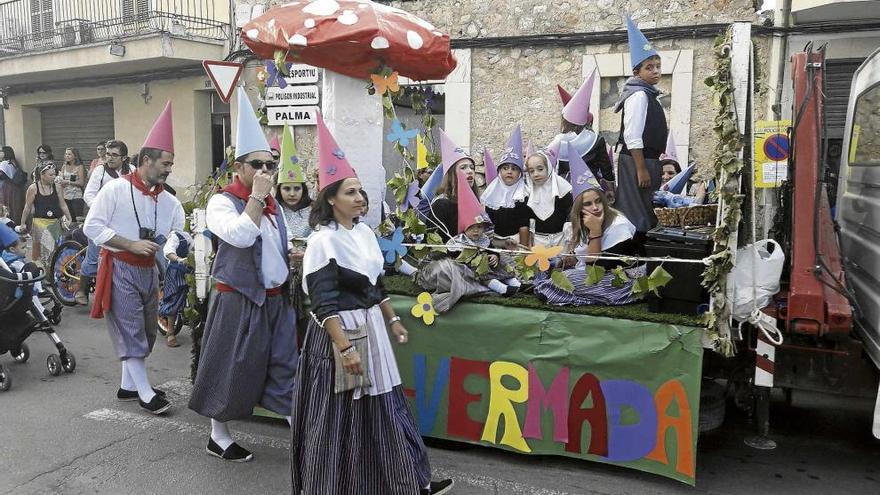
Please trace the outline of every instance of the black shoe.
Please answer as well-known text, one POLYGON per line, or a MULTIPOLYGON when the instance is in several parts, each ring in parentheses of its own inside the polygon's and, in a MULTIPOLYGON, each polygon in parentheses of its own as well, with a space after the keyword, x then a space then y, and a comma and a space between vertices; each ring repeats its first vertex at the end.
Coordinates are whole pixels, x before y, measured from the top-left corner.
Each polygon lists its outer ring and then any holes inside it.
POLYGON ((438 481, 431 481, 430 488, 425 488, 420 490, 420 495, 440 495, 445 494, 450 492, 454 485, 454 481, 451 479, 446 479, 438 481))
POLYGON ((520 288, 516 286, 512 286, 508 285, 504 294, 505 297, 509 297, 514 295, 518 293, 519 289, 520 288))
MULTIPOLYGON (((138 392, 136 390, 132 391, 121 388, 119 388, 117 392, 117 399, 120 401, 132 401, 139 400, 138 392)), ((166 392, 160 389, 152 388, 153 392, 158 396, 165 398, 166 396, 166 392)))
POLYGON ((155 415, 159 415, 167 411, 171 406, 170 402, 160 395, 156 394, 150 402, 146 403, 139 399, 138 400, 140 407, 155 415))
POLYGON ((221 449, 217 443, 213 439, 209 437, 209 441, 206 448, 206 452, 210 455, 233 462, 247 462, 253 460, 253 455, 251 452, 234 442, 225 450, 221 449))

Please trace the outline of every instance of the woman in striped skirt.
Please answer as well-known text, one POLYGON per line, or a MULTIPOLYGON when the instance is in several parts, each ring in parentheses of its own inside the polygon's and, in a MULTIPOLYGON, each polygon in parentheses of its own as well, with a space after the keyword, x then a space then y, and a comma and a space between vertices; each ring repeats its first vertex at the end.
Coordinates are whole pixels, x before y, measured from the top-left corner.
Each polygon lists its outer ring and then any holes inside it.
POLYGON ((634 236, 637 229, 624 215, 609 206, 603 191, 597 183, 576 196, 571 215, 573 233, 569 248, 570 255, 562 257, 562 267, 570 266, 564 272, 574 286, 573 292, 567 292, 555 286, 544 273, 535 281, 534 292, 541 299, 552 305, 620 305, 634 302, 636 298, 632 294, 633 279, 645 274, 645 265, 640 265, 626 270, 629 281, 618 288, 613 285, 614 276, 611 270, 621 263, 615 260, 591 260, 590 256, 602 253, 626 256, 635 255, 638 251, 634 236), (587 284, 587 264, 594 264, 605 269, 605 274, 596 284, 587 284))
POLYGON ((367 206, 360 181, 319 116, 318 121, 319 193, 311 209, 310 224, 315 231, 309 238, 303 261, 303 288, 310 297, 312 313, 302 350, 294 386, 291 415, 291 459, 292 491, 294 495, 412 495, 448 493, 453 481, 432 482, 427 452, 405 399, 386 324, 390 326, 398 344, 406 344, 408 334, 385 294, 381 279, 384 269, 384 260, 374 233, 366 224, 357 222, 367 206), (347 373, 366 377, 359 387, 336 393, 336 377, 347 373), (356 340, 358 348, 348 339, 365 334, 367 338, 356 340), (334 349, 339 355, 339 361, 334 359, 334 349))

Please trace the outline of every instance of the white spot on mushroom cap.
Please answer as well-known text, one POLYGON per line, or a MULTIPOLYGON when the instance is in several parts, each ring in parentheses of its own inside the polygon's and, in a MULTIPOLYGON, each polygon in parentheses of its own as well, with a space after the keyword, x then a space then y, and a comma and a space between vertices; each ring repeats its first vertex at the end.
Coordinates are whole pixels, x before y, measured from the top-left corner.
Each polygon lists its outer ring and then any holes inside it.
POLYGON ((417 33, 411 30, 407 32, 407 41, 410 47, 416 50, 420 49, 423 45, 423 40, 421 36, 417 33))
POLYGON ((360 9, 365 9, 369 6, 366 4, 359 4, 358 7, 360 9))
POLYGON ((252 40, 257 40, 259 36, 259 30, 256 28, 251 28, 253 29, 249 29, 246 33, 247 37, 251 39, 252 40))
POLYGON ((387 49, 390 45, 388 40, 384 37, 378 36, 371 41, 371 47, 374 49, 387 49))
POLYGON ((344 25, 355 25, 358 21, 358 16, 351 10, 345 10, 342 15, 337 18, 338 22, 344 25))
POLYGON ((307 40, 304 35, 299 34, 295 34, 287 40, 290 45, 299 46, 307 46, 307 40))
POLYGON ((302 9, 304 13, 320 16, 328 16, 336 12, 339 8, 339 4, 334 0, 314 0, 302 9))
POLYGON ((307 28, 314 28, 316 24, 315 20, 311 18, 309 18, 304 21, 304 26, 307 28))

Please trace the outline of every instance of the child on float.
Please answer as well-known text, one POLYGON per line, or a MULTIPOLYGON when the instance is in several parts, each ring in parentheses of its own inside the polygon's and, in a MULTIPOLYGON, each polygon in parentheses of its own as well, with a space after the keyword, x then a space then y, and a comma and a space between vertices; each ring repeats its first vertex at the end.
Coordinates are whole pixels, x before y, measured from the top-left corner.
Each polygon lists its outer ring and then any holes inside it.
POLYGON ((661 76, 661 61, 657 52, 635 25, 630 17, 626 17, 633 76, 627 80, 614 111, 622 112, 620 137, 618 143, 621 147, 618 163, 618 187, 615 206, 637 227, 637 239, 643 240, 646 233, 656 225, 657 220, 653 210, 653 195, 661 186, 662 170, 659 159, 665 148, 668 134, 668 128, 664 111, 658 99, 660 93, 656 86, 661 76))
POLYGON ((635 279, 645 274, 644 264, 626 270, 629 281, 620 287, 615 287, 611 270, 621 263, 615 260, 600 260, 590 257, 602 254, 629 256, 637 254, 638 246, 634 239, 636 228, 623 214, 610 206, 601 185, 580 157, 575 155, 571 161, 572 183, 575 199, 571 214, 572 234, 568 241, 566 255, 557 262, 574 286, 572 293, 557 288, 544 272, 535 278, 534 293, 538 298, 552 305, 620 305, 633 302, 632 288, 635 279), (605 268, 606 273, 596 284, 586 284, 588 263, 605 268))
POLYGON ((521 126, 517 125, 513 131, 508 141, 504 152, 501 157, 496 176, 489 184, 480 197, 480 201, 484 206, 489 219, 494 226, 493 245, 510 249, 529 244, 528 225, 529 211, 525 203, 527 194, 524 176, 524 160, 522 150, 521 126))
POLYGON ((531 234, 532 241, 529 245, 559 246, 564 244, 566 239, 570 237, 571 229, 569 218, 573 202, 571 184, 556 173, 556 164, 557 150, 543 148, 527 156, 526 165, 527 174, 526 181, 528 196, 525 202, 528 208, 530 227, 534 223, 534 230, 531 234))
MULTIPOLYGON (((442 170, 442 181, 436 190, 436 194, 430 201, 430 211, 427 217, 428 228, 438 233, 444 243, 457 234, 458 218, 458 187, 457 173, 461 172, 465 177, 468 188, 476 196, 478 195, 475 177, 475 161, 461 148, 456 145, 441 128, 439 131, 441 144, 442 170)), ((432 181, 429 179, 426 187, 430 186, 432 181)))
POLYGON ((474 271, 473 275, 479 282, 495 292, 503 296, 510 296, 517 292, 521 284, 511 269, 512 261, 509 257, 490 252, 482 251, 491 246, 491 241, 486 232, 489 222, 482 210, 481 206, 475 195, 470 194, 466 186, 466 177, 460 173, 458 178, 460 190, 465 191, 458 197, 458 235, 448 241, 446 246, 451 255, 457 255, 466 249, 475 249, 474 258, 482 253, 488 256, 489 271, 481 275, 476 273, 475 269, 468 264, 472 259, 463 260, 455 259, 460 263, 464 264, 468 270, 474 271))
POLYGON ((613 164, 607 150, 608 146, 604 138, 592 129, 593 115, 589 110, 596 72, 595 71, 585 80, 577 91, 574 96, 569 95, 561 86, 556 85, 564 106, 561 113, 561 133, 556 135, 547 148, 552 149, 560 149, 558 160, 557 173, 566 180, 570 179, 569 160, 567 153, 563 154, 560 144, 564 141, 568 143, 568 150, 577 153, 584 161, 611 197, 615 186, 615 177, 613 164))

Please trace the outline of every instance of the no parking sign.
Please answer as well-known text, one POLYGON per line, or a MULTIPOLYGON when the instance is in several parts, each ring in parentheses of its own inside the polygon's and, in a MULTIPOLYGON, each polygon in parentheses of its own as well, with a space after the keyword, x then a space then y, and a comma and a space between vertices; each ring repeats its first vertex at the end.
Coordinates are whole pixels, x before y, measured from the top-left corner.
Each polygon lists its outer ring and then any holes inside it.
POLYGON ((790 139, 788 135, 788 130, 791 124, 790 120, 781 120, 779 121, 759 121, 755 123, 755 141, 754 145, 755 153, 754 174, 755 186, 761 188, 768 188, 777 187, 788 178, 788 160, 790 153, 790 139))

